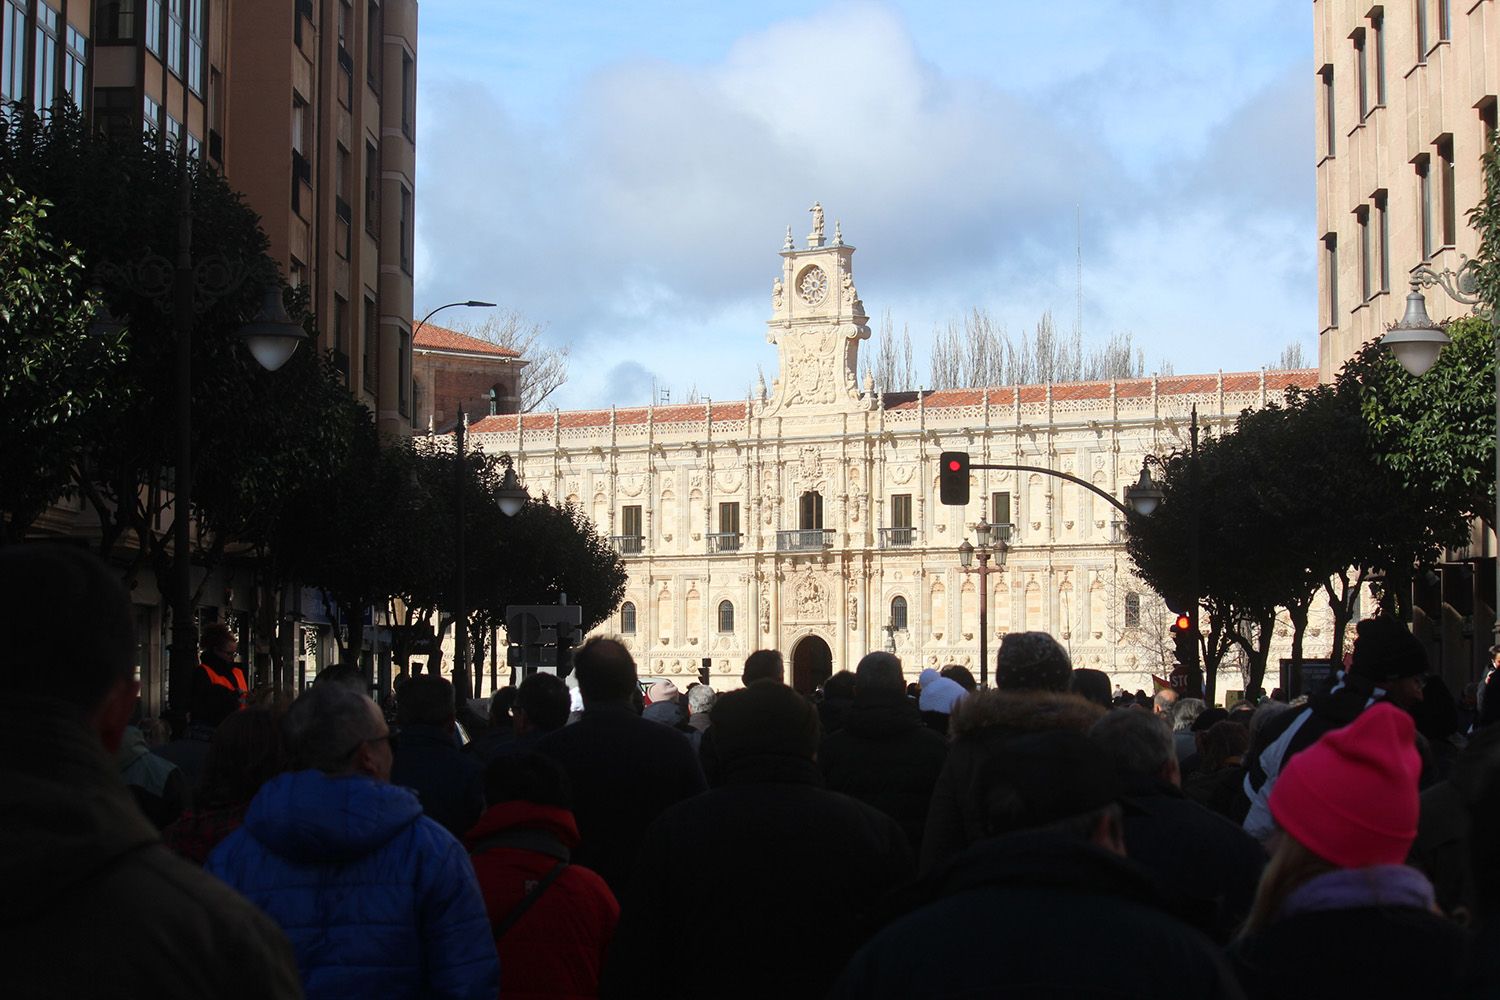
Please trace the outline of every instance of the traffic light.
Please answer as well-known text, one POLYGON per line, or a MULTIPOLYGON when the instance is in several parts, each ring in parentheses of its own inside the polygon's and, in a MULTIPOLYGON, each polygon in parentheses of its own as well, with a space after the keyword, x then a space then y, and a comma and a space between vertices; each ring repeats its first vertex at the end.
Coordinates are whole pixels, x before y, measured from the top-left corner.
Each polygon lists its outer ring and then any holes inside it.
POLYGON ((965 452, 941 452, 940 457, 940 502, 945 505, 966 506, 970 500, 970 487, 969 454, 965 452))
POLYGON ((710 684, 710 676, 712 660, 710 657, 702 657, 698 673, 700 683, 706 686, 710 684))
POLYGON ((1198 666, 1199 656, 1199 634, 1192 616, 1184 612, 1177 615, 1171 630, 1174 640, 1176 661, 1185 668, 1194 668, 1198 666))

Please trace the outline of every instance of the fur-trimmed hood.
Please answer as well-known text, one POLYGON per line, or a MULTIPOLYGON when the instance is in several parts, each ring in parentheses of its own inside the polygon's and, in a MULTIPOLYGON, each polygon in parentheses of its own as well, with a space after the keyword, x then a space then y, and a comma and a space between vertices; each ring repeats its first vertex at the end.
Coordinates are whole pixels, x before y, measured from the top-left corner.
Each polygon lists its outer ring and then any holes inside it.
POLYGON ((1047 692, 986 690, 969 695, 954 706, 949 729, 950 739, 956 743, 988 736, 998 730, 1013 735, 1064 729, 1086 733, 1093 723, 1105 714, 1103 708, 1075 694, 1047 692))

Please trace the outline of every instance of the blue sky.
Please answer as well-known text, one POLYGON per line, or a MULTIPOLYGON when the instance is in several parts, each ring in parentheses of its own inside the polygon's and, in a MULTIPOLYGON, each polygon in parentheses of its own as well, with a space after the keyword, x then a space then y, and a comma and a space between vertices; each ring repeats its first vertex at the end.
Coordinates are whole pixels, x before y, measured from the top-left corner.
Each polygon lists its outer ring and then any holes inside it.
MULTIPOLYGON (((1316 266, 1311 5, 1302 0, 1236 5, 1197 2, 919 3, 886 2, 622 3, 423 0, 419 35, 417 312, 453 299, 491 299, 543 325, 546 341, 572 347, 571 379, 554 401, 565 408, 646 403, 653 383, 718 399, 743 398, 759 364, 774 375, 777 356, 763 335, 785 227, 806 234, 809 204, 818 199, 855 247, 854 272, 869 312, 909 326, 920 355, 931 328, 979 306, 1019 335, 1049 309, 1063 330, 1074 325, 1077 246, 1081 233, 1085 344, 1129 331, 1152 367, 1166 358, 1177 372, 1258 369, 1294 340, 1316 359, 1316 266)), ((452 326, 478 316, 445 313, 452 326)))

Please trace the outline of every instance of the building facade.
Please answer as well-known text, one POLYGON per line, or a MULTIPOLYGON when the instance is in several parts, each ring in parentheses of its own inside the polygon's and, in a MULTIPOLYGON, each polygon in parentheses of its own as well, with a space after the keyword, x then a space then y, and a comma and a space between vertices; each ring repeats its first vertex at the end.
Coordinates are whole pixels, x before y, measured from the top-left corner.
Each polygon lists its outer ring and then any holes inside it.
MULTIPOLYGON (((1478 235, 1467 223, 1466 213, 1482 198, 1481 155, 1496 130, 1497 96, 1500 92, 1500 3, 1495 0, 1407 0, 1385 5, 1342 0, 1314 0, 1317 107, 1317 205, 1320 378, 1330 380, 1348 358, 1402 316, 1410 271, 1424 262, 1438 269, 1457 268, 1463 256, 1477 253, 1478 235)), ((1461 311, 1438 291, 1428 307, 1437 318, 1461 311)))
POLYGON ((472 421, 493 415, 519 412, 521 371, 528 363, 517 351, 447 328, 427 324, 419 327, 414 338, 415 426, 428 432, 451 429, 461 408, 472 421))
POLYGON ((961 570, 958 549, 980 520, 1012 526, 1005 568, 986 579, 990 659, 1006 631, 1047 630, 1071 650, 1075 665, 1102 668, 1126 688, 1151 690, 1150 676, 1165 674, 1166 609, 1132 575, 1113 506, 1072 482, 1037 474, 975 470, 967 508, 939 504, 937 458, 942 450, 968 451, 974 463, 1033 465, 1076 475, 1118 498, 1138 477, 1144 456, 1184 445, 1192 407, 1207 427, 1228 427, 1240 411, 1316 381, 1314 371, 1248 373, 978 389, 888 393, 857 383, 857 355, 870 330, 853 275, 854 247, 825 238, 820 221, 802 248, 786 242, 772 286, 767 338, 779 348, 780 376, 742 401, 488 417, 471 424, 471 446, 510 454, 527 486, 580 505, 623 554, 630 577, 624 605, 599 631, 620 636, 633 651, 642 674, 691 682, 706 659, 715 686, 735 686, 746 654, 767 646, 784 651, 796 686, 808 690, 831 670, 850 668, 869 650, 895 649, 913 679, 922 668, 960 662, 977 672, 979 576, 961 570))

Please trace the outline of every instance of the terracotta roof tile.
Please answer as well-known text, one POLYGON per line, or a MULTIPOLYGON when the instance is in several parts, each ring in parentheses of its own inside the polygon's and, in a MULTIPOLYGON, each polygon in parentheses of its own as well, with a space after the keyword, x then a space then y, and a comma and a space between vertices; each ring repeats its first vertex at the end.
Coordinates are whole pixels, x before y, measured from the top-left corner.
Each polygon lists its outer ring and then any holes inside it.
MULTIPOLYGON (((616 426, 633 426, 646 424, 649 415, 655 424, 687 423, 703 419, 706 405, 694 403, 649 408, 645 407, 617 408, 614 412, 616 426)), ((611 412, 608 408, 591 410, 558 411, 555 416, 558 427, 565 428, 608 426, 611 412)), ((517 415, 500 415, 487 417, 470 424, 470 433, 516 432, 517 415)), ((738 402, 712 404, 712 416, 715 421, 727 421, 745 419, 746 403, 738 402)), ((554 424, 554 413, 525 414, 523 426, 526 430, 550 430, 554 424)))
POLYGON ((481 339, 443 327, 426 323, 417 333, 413 341, 413 348, 418 349, 428 349, 462 351, 504 357, 521 357, 520 353, 512 349, 502 347, 481 339))

